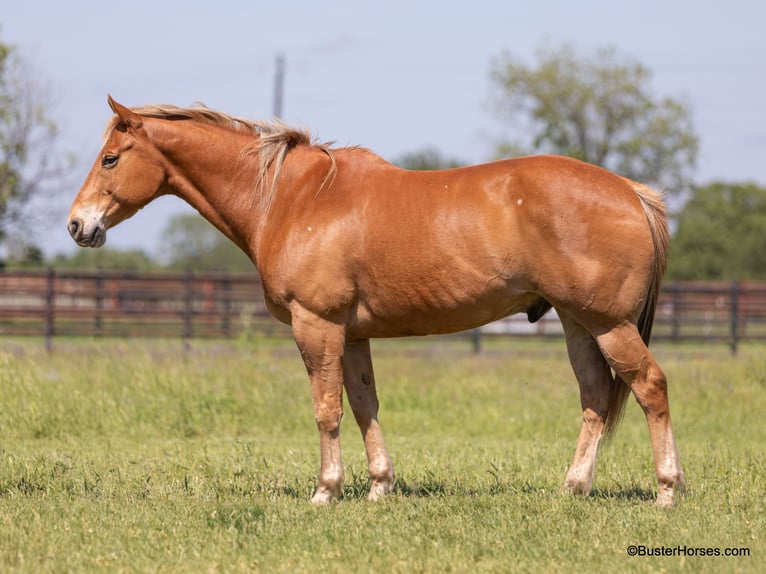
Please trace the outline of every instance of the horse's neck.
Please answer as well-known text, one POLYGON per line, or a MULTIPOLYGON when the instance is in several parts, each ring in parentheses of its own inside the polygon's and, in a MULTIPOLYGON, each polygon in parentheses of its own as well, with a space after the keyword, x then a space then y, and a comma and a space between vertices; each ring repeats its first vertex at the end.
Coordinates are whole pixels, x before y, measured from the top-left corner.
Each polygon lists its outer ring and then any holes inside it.
POLYGON ((250 241, 258 222, 257 204, 254 200, 255 170, 242 163, 241 152, 251 142, 253 137, 243 134, 225 132, 214 127, 190 125, 185 126, 183 121, 169 127, 177 132, 173 134, 158 134, 157 145, 169 161, 170 167, 169 187, 171 193, 184 200, 249 255, 252 255, 250 241))
POLYGON ((258 153, 253 153, 254 135, 233 132, 212 126, 181 122, 165 122, 154 134, 157 146, 169 161, 171 173, 169 183, 170 191, 188 203, 243 250, 257 264, 257 249, 264 237, 269 235, 267 222, 282 228, 289 219, 295 204, 303 205, 334 183, 334 156, 319 148, 299 145, 289 151, 280 170, 276 190, 270 190, 274 166, 265 175, 266 189, 258 189, 258 175, 261 168, 258 153))

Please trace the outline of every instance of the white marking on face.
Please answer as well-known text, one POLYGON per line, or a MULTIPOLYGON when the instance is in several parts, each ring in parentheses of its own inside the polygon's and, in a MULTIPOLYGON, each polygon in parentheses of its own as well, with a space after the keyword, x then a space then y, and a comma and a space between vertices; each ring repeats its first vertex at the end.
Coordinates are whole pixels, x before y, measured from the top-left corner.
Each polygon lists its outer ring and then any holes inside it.
POLYGON ((310 225, 309 227, 308 225, 307 229, 310 233, 312 231, 312 227, 310 225))
POLYGON ((81 210, 76 216, 82 221, 84 235, 90 235, 102 222, 104 214, 100 209, 92 205, 81 210))
POLYGON ((516 200, 518 201, 516 202, 518 206, 521 206, 523 203, 523 199, 520 198, 516 200))

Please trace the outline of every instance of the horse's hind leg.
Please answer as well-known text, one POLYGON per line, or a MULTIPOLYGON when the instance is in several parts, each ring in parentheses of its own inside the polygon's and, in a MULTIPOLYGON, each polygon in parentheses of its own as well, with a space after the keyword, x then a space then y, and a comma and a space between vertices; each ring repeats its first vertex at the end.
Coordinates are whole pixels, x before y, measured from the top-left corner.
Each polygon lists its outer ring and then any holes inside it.
POLYGON ((344 384, 353 413, 361 431, 365 445, 371 482, 369 500, 375 500, 393 490, 394 472, 392 462, 385 446, 377 416, 379 407, 371 358, 369 339, 347 344, 344 354, 344 384))
POLYGON ((682 490, 684 486, 684 477, 672 432, 667 390, 667 379, 641 338, 637 329, 633 324, 624 323, 614 328, 596 335, 596 339, 606 359, 618 375, 627 383, 646 416, 652 445, 658 483, 657 504, 664 506, 672 506, 674 490, 682 490))
POLYGON ((565 331, 569 359, 579 384, 582 413, 582 424, 573 461, 566 475, 564 486, 569 491, 575 494, 587 495, 591 490, 595 469, 598 448, 603 433, 609 405, 609 398, 615 384, 611 371, 596 342, 588 332, 567 315, 560 313, 561 321, 565 331))

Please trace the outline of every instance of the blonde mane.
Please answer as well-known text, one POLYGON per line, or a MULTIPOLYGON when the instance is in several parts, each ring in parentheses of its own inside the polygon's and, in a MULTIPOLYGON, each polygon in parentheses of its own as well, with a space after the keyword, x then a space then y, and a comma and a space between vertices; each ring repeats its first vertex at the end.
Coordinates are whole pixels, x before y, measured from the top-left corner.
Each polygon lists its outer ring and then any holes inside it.
MULTIPOLYGON (((259 164, 255 191, 258 198, 265 199, 265 210, 269 210, 273 201, 279 176, 284 162, 289 151, 299 145, 309 146, 323 151, 331 160, 331 166, 317 192, 317 195, 335 175, 337 168, 335 154, 330 143, 318 143, 306 129, 292 127, 279 120, 266 121, 252 120, 215 111, 200 105, 193 108, 182 108, 171 105, 149 105, 130 109, 143 117, 171 120, 189 120, 219 126, 234 132, 250 134, 257 138, 256 142, 244 149, 241 154, 242 159, 258 156, 259 164), (270 181, 268 175, 269 169, 273 172, 270 181)), ((107 126, 106 138, 121 121, 116 114, 107 126)))

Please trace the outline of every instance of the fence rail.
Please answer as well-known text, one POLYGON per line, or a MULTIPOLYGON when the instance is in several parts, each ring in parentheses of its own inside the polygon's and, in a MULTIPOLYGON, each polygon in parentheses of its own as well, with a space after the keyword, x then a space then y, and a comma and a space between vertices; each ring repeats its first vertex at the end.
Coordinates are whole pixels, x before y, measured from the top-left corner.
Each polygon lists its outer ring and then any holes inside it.
MULTIPOLYGON (((270 335, 286 335, 290 330, 270 317, 264 303, 261 284, 257 274, 82 272, 48 270, 40 271, 0 271, 0 336, 44 336, 49 347, 55 337, 75 336, 88 337, 149 337, 212 338, 248 337, 255 334, 270 335)), ((766 340, 766 282, 743 281, 739 282, 665 282, 661 293, 655 318, 654 338, 679 342, 693 340, 727 343, 734 353, 741 341, 766 340)), ((561 325, 553 311, 535 324, 529 324, 523 315, 506 318, 473 332, 474 345, 480 345, 480 337, 509 335, 522 336, 562 336, 561 325)))

